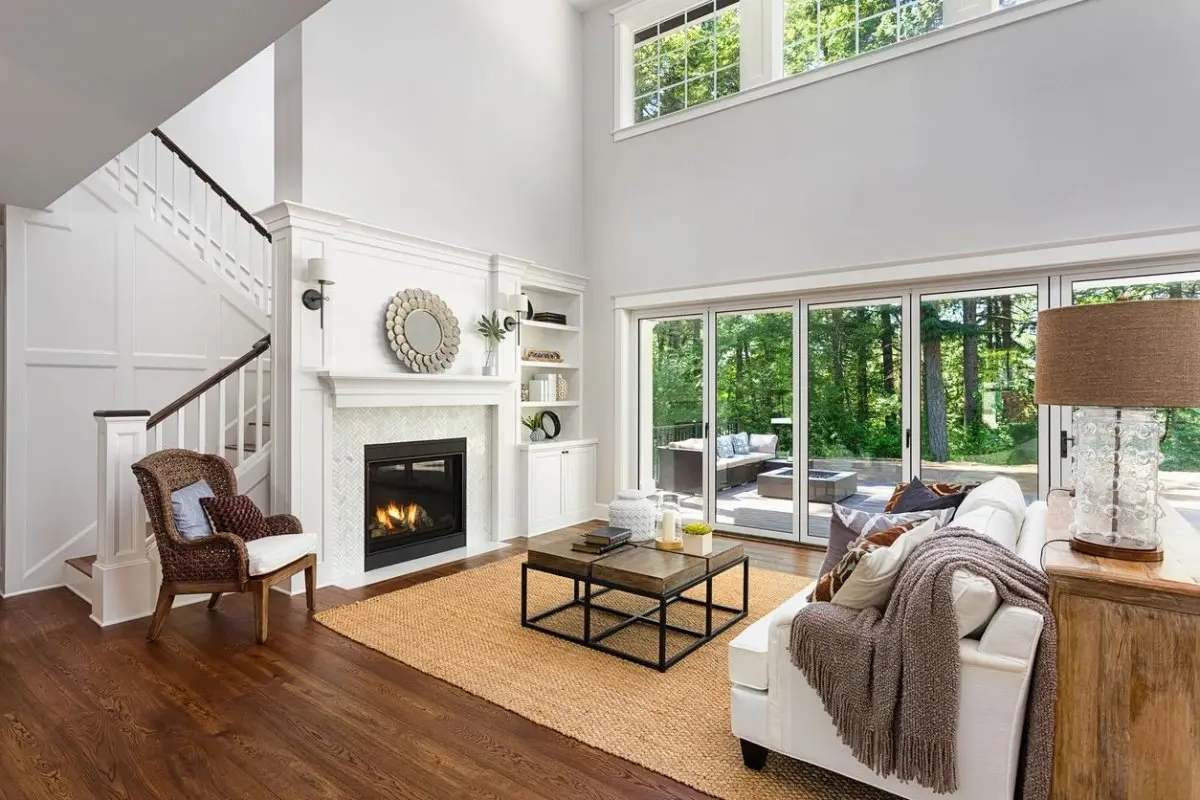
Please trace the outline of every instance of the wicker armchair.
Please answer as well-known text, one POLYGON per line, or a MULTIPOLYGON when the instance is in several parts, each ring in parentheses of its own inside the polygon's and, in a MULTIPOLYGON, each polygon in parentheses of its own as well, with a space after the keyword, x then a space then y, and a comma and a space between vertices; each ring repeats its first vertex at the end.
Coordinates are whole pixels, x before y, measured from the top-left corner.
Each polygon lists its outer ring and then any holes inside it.
MULTIPOLYGON (((237 495, 236 478, 232 467, 225 459, 188 450, 170 449, 149 455, 131 467, 139 483, 155 536, 162 569, 162 582, 147 638, 153 642, 164 626, 175 596, 185 594, 211 594, 207 609, 214 610, 223 592, 252 592, 255 604, 256 636, 259 643, 266 642, 268 627, 268 600, 270 588, 304 570, 308 610, 314 610, 315 556, 310 553, 266 574, 251 575, 246 540, 234 533, 220 532, 198 539, 186 539, 177 531, 171 504, 172 492, 204 479, 218 497, 237 495)), ((265 518, 270 536, 302 533, 301 522, 292 515, 281 514, 265 518)))

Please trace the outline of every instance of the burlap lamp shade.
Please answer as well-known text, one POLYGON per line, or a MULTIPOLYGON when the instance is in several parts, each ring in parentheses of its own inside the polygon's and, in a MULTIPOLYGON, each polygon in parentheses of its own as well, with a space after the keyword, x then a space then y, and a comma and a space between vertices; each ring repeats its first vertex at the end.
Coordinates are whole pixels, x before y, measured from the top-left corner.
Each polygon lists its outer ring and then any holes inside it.
POLYGON ((1035 399, 1040 404, 1137 408, 1200 407, 1200 300, 1184 299, 1118 302, 1041 310, 1037 323, 1035 399))

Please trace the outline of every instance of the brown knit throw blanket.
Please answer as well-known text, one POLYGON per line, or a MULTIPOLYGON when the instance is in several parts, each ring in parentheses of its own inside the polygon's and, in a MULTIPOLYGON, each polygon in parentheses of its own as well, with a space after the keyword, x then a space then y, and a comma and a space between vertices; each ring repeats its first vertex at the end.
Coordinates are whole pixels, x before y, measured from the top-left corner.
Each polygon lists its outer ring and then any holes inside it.
POLYGON ((960 669, 957 626, 951 595, 953 571, 962 567, 993 582, 1002 601, 1039 612, 1044 618, 1026 710, 1021 797, 1027 800, 1044 800, 1049 797, 1056 688, 1056 630, 1048 599, 1046 575, 992 539, 967 528, 947 528, 934 534, 906 558, 885 612, 871 608, 859 611, 824 602, 809 603, 794 617, 791 634, 792 660, 822 699, 842 738, 861 762, 883 776, 894 774, 901 780, 913 780, 940 793, 954 792, 958 786, 956 740, 959 707, 960 669))

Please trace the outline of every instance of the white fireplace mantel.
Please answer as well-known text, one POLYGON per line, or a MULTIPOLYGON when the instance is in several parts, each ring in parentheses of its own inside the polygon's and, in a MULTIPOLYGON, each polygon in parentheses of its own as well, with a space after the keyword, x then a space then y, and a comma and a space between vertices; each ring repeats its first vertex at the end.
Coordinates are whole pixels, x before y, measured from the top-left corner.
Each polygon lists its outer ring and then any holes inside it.
POLYGON ((508 406, 515 401, 515 379, 508 377, 399 373, 357 373, 318 371, 317 376, 330 393, 335 408, 370 407, 459 406, 508 406))

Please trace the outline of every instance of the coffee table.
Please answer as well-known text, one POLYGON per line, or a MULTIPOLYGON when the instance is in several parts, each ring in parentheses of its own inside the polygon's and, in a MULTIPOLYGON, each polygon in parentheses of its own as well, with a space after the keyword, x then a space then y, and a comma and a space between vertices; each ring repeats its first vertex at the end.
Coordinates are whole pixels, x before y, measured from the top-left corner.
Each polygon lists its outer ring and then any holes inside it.
POLYGON ((560 532, 531 538, 526 563, 522 565, 521 608, 522 625, 662 672, 748 616, 748 560, 740 543, 714 540, 712 554, 702 557, 655 549, 652 545, 627 545, 600 556, 573 551, 570 546, 581 538, 577 532, 560 532), (530 570, 573 580, 573 599, 530 617, 528 606, 528 574, 530 570), (606 641, 615 634, 634 625, 657 629, 658 658, 654 661, 610 646, 606 641), (742 569, 742 601, 739 609, 714 603, 712 582, 715 576, 741 565, 742 569), (668 608, 677 603, 702 607, 706 613, 703 631, 668 622, 668 608), (628 612, 596 601, 614 590, 653 601, 644 611, 628 612), (539 623, 577 608, 582 608, 582 634, 577 636, 539 623), (667 631, 693 638, 682 649, 667 657, 667 631), (600 631, 593 630, 593 611, 602 611, 622 619, 600 631), (705 583, 705 600, 683 597, 684 592, 705 583), (713 611, 728 612, 734 616, 714 627, 713 611))

